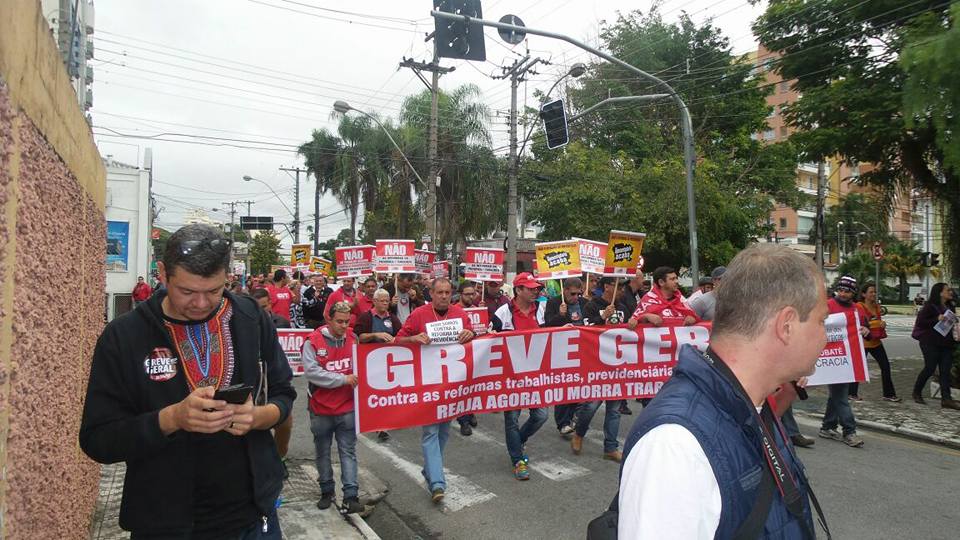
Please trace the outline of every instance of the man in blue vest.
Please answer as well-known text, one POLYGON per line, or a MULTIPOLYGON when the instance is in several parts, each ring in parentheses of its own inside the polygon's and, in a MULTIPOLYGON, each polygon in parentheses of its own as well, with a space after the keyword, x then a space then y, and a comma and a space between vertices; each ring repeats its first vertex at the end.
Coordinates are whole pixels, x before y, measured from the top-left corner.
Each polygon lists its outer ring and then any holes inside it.
POLYGON ((740 252, 726 270, 723 287, 717 288, 717 303, 710 348, 703 352, 689 345, 682 346, 673 376, 638 417, 626 442, 619 497, 619 537, 635 539, 683 538, 731 538, 743 534, 741 527, 758 526, 752 537, 796 539, 814 538, 805 472, 767 399, 782 385, 809 376, 826 341, 824 320, 828 313, 823 279, 811 259, 784 246, 760 243, 740 252), (755 505, 767 510, 760 519, 747 520, 755 505))

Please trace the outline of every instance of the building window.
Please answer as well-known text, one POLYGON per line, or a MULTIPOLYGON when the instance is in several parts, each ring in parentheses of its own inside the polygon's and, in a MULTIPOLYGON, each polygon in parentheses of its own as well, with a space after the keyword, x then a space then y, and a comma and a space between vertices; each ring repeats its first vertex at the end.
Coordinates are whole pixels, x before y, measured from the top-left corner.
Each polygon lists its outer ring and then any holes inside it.
POLYGON ((781 229, 785 229, 787 226, 787 219, 782 217, 779 220, 779 228, 781 229))

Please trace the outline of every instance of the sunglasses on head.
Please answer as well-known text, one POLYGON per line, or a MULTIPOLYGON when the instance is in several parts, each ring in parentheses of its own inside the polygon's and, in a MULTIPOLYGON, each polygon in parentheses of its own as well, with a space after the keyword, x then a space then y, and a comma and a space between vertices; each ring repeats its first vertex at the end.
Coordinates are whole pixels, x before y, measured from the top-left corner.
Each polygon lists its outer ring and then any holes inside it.
POLYGON ((192 240, 183 242, 181 246, 181 253, 184 255, 190 255, 196 252, 205 245, 209 247, 212 250, 219 253, 226 253, 229 249, 231 245, 231 240, 216 238, 211 240, 207 239, 199 240, 192 240))

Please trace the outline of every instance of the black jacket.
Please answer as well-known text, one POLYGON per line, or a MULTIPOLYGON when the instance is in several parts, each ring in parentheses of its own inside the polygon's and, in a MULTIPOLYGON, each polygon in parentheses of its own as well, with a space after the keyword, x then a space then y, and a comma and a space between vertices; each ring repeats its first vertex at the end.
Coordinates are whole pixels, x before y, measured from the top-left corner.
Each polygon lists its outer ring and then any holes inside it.
MULTIPOLYGON (((189 394, 182 364, 178 360, 176 373, 168 380, 160 382, 151 379, 145 372, 145 361, 157 347, 168 348, 175 356, 176 350, 163 323, 161 304, 164 294, 158 295, 108 324, 98 340, 91 367, 79 436, 80 446, 86 454, 99 463, 126 462, 127 467, 119 519, 121 528, 134 531, 176 533, 188 531, 193 527, 195 448, 193 434, 181 430, 164 437, 159 424, 159 410, 182 400, 189 394)), ((268 314, 261 310, 253 299, 224 292, 234 307, 230 327, 233 339, 235 362, 233 381, 251 385, 255 390, 261 386, 260 360, 264 364, 267 375, 269 401, 279 407, 281 423, 290 413, 296 394, 291 384, 292 374, 268 314)), ((254 430, 244 436, 253 487, 253 501, 264 516, 272 511, 282 486, 283 468, 270 430, 254 430)))
POLYGON ((601 313, 611 304, 601 296, 596 296, 586 304, 584 314, 588 322, 593 325, 615 324, 621 324, 625 321, 623 312, 615 307, 615 311, 610 321, 604 320, 601 313))
POLYGON ((628 283, 619 295, 615 303, 617 310, 622 311, 628 320, 636 310, 638 304, 638 300, 642 297, 642 293, 635 293, 630 287, 628 283))
MULTIPOLYGON (((548 300, 545 307, 545 327, 558 327, 573 323, 570 317, 569 304, 568 311, 566 315, 560 315, 559 311, 561 303, 561 297, 556 297, 548 300)), ((586 324, 586 306, 588 302, 581 296, 578 300, 580 307, 580 311, 583 318, 582 324, 586 324)))

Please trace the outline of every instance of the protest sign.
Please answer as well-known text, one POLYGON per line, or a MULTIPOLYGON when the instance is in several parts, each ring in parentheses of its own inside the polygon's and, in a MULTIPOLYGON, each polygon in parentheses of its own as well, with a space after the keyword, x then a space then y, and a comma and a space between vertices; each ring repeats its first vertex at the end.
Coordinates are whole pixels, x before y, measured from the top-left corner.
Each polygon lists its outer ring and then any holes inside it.
POLYGON ((565 240, 535 244, 536 256, 537 279, 542 281, 552 279, 562 279, 570 277, 577 277, 581 276, 580 246, 577 240, 565 240))
POLYGON ((604 271, 607 247, 606 243, 578 238, 572 238, 579 243, 579 252, 581 269, 584 273, 603 274, 604 271))
POLYGON ((373 268, 374 272, 379 273, 413 273, 417 272, 416 258, 415 253, 415 241, 411 240, 376 240, 376 256, 373 268))
POLYGON ((825 322, 827 342, 817 361, 815 373, 808 378, 808 386, 843 383, 869 381, 869 374, 866 364, 866 357, 860 332, 860 324, 858 316, 852 313, 838 313, 829 315, 825 322))
POLYGON ((642 266, 642 260, 641 253, 645 237, 643 233, 612 230, 610 233, 603 274, 610 277, 627 276, 634 276, 642 266))
POLYGON ((483 248, 467 247, 464 258, 464 278, 468 280, 477 281, 497 281, 502 282, 504 279, 504 250, 497 248, 483 248))
POLYGON ((299 376, 304 374, 304 368, 301 359, 303 344, 312 331, 311 329, 277 329, 278 338, 294 376, 299 376))
POLYGON ((485 307, 464 308, 464 309, 471 323, 471 329, 477 336, 482 335, 487 333, 489 325, 489 310, 485 307))
POLYGON ((416 271, 421 274, 432 274, 433 270, 433 264, 436 258, 436 252, 418 249, 414 251, 415 257, 416 271))
POLYGON ((304 266, 309 266, 311 257, 311 244, 295 244, 291 246, 291 254, 290 265, 295 267, 304 266))
POLYGON ((327 276, 333 274, 333 262, 321 257, 313 256, 310 263, 310 271, 327 276))
POLYGON ((446 277, 450 277, 450 262, 445 260, 443 261, 435 261, 432 265, 432 278, 446 277))
POLYGON ((460 334, 463 330, 463 321, 459 318, 453 318, 430 322, 425 324, 426 333, 430 340, 430 345, 444 345, 457 343, 460 334))
MULTIPOLYGON (((536 330, 490 334, 461 345, 359 344, 356 367, 359 380, 356 403, 359 429, 363 432, 404 428, 444 421, 469 413, 480 413, 590 401, 653 397, 673 373, 680 347, 686 343, 704 351, 709 343, 709 322, 690 326, 638 326, 635 331, 622 326, 596 326, 545 328, 536 330)), ((810 385, 867 380, 865 361, 856 318, 838 314, 828 319, 828 343, 817 363, 818 367, 810 385)))
POLYGON ((359 245, 361 246, 338 247, 335 249, 336 267, 336 276, 339 278, 353 278, 373 275, 372 269, 375 247, 368 245, 359 245))

